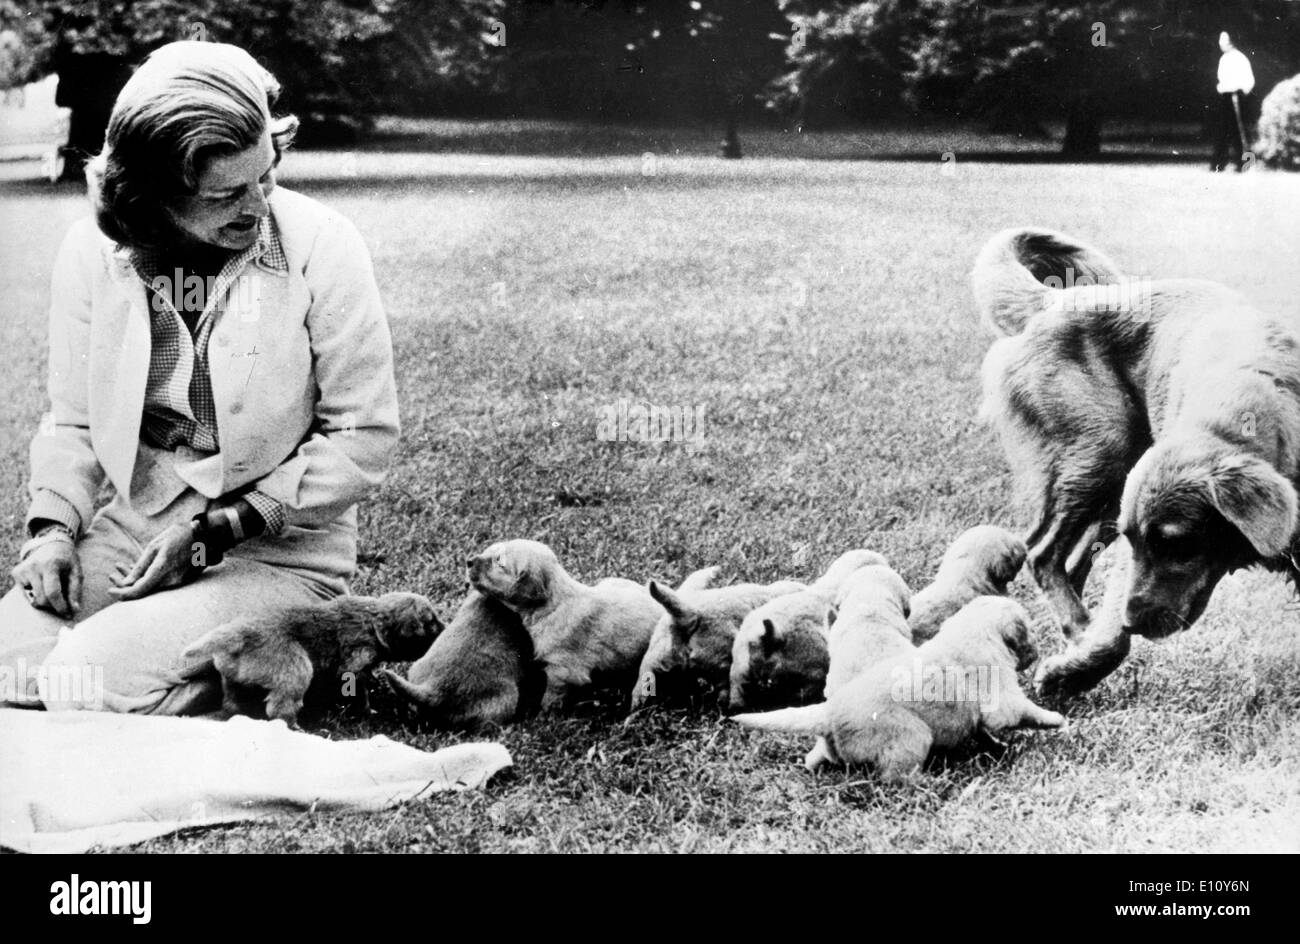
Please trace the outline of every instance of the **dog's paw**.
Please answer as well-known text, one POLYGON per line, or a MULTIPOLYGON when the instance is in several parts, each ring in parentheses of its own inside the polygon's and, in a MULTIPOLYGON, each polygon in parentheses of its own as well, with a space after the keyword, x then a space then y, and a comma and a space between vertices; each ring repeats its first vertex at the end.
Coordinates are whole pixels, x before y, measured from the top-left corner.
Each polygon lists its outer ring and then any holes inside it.
POLYGON ((646 706, 657 698, 657 685, 655 673, 647 670, 639 679, 632 691, 630 704, 631 710, 635 711, 646 706))
POLYGON ((1043 660, 1036 671, 1034 683, 1041 700, 1058 700, 1079 695, 1095 687, 1122 663, 1129 651, 1130 641, 1128 634, 1122 632, 1115 636, 1088 640, 1079 645, 1071 645, 1065 652, 1043 660))
POLYGON ((1068 721, 1062 714, 1052 711, 1045 711, 1041 717, 1038 726, 1058 730, 1062 730, 1068 727, 1068 721))
POLYGON ((1037 668, 1034 679, 1034 687, 1040 699, 1044 701, 1055 702, 1075 697, 1095 687, 1106 674, 1093 671, 1068 652, 1042 660, 1037 668))

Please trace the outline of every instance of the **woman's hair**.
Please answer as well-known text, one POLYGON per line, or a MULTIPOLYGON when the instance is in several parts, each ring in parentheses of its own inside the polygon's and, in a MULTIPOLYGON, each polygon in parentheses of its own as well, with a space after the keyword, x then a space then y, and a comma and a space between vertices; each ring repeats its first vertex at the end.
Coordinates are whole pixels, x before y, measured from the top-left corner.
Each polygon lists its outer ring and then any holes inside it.
POLYGON ((197 191, 199 177, 209 159, 253 148, 269 126, 277 155, 291 144, 299 122, 293 115, 272 119, 270 110, 280 93, 280 83, 245 51, 233 45, 183 40, 166 45, 153 52, 128 81, 117 98, 109 122, 104 149, 86 164, 87 183, 100 229, 113 240, 133 248, 160 248, 174 232, 163 209, 168 202, 197 191))

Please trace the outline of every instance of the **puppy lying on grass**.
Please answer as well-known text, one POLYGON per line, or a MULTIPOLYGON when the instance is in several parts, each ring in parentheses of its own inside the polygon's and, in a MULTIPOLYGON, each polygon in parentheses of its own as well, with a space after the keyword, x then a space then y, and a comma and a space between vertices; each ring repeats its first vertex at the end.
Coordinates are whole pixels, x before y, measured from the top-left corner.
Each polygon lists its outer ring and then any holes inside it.
POLYGON ((913 634, 908 622, 910 589, 897 573, 885 565, 869 565, 854 572, 844 584, 834 606, 828 610, 826 617, 829 664, 824 694, 827 699, 838 689, 870 667, 898 654, 913 651, 913 634))
POLYGON ((378 670, 397 694, 415 707, 422 719, 440 728, 473 729, 517 720, 535 707, 544 681, 533 661, 533 643, 518 614, 503 604, 471 589, 449 625, 441 632, 427 652, 411 666, 406 679, 387 669, 378 670))
POLYGON ((724 707, 727 700, 733 642, 743 619, 756 608, 774 598, 806 589, 804 584, 794 581, 781 581, 765 585, 748 583, 716 588, 701 586, 701 575, 707 574, 710 582, 718 568, 710 568, 691 575, 676 591, 654 580, 649 583, 649 593, 666 611, 657 624, 640 667, 630 706, 634 710, 651 702, 683 694, 693 694, 701 684, 718 694, 724 707))
POLYGON ((853 765, 870 765, 887 781, 901 780, 917 772, 933 748, 954 748, 982 731, 992 735, 1021 726, 1063 727, 1066 719, 1033 703, 1020 689, 1016 673, 1032 664, 1037 654, 1029 640, 1027 615, 1019 604, 1004 597, 979 596, 948 620, 934 638, 912 651, 902 652, 870 668, 836 689, 827 703, 735 717, 737 723, 761 730, 814 735, 823 739, 804 761, 811 770, 828 761, 853 765))
POLYGON ((882 556, 869 550, 855 549, 843 554, 833 562, 824 575, 805 590, 777 597, 751 612, 743 621, 733 643, 729 680, 731 709, 766 708, 817 701, 822 697, 829 659, 827 650, 825 617, 843 582, 860 567, 887 563, 882 556))
POLYGON ((494 544, 467 561, 468 579, 475 588, 518 613, 532 641, 535 658, 543 665, 547 683, 540 708, 546 712, 563 708, 573 692, 594 685, 615 684, 624 692, 629 691, 654 629, 664 611, 643 586, 629 579, 607 578, 590 587, 568 575, 550 548, 533 540, 511 540, 494 544))
POLYGON ((943 622, 976 597, 983 595, 1005 595, 1008 584, 1015 579, 1026 559, 1027 550, 1023 541, 1000 527, 985 525, 971 528, 957 537, 945 552, 934 581, 912 597, 910 623, 914 639, 920 643, 931 638, 939 631, 943 622))
MULTIPOLYGON (((886 565, 872 565, 856 570, 843 585, 835 605, 827 611, 829 669, 823 698, 830 699, 834 693, 872 666, 897 655, 914 651, 911 630, 908 624, 910 590, 900 576, 886 565)), ((824 737, 820 737, 805 762, 811 769, 833 755, 824 737)))
POLYGON ((422 656, 442 627, 428 599, 415 593, 395 592, 377 598, 344 596, 323 603, 298 606, 263 615, 231 621, 209 632, 189 647, 183 657, 195 663, 210 659, 223 681, 223 714, 260 715, 263 705, 267 719, 282 719, 291 727, 297 727, 297 717, 309 692, 331 702, 337 696, 346 673, 360 675, 369 671, 379 660, 408 661, 422 656))

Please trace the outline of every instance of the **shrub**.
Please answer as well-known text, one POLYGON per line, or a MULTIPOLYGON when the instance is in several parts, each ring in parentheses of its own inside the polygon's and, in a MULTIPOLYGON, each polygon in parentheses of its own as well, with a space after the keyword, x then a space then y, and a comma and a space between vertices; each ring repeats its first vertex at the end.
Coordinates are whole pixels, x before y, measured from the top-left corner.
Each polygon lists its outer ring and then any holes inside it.
POLYGON ((1278 83, 1264 99, 1261 106, 1255 154, 1267 166, 1300 171, 1300 74, 1278 83))

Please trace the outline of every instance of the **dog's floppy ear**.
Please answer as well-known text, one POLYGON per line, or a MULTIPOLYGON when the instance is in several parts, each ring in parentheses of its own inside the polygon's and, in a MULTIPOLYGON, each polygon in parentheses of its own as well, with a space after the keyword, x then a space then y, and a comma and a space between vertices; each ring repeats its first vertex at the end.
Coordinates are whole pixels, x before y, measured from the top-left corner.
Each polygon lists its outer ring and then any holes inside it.
POLYGON ((1022 671, 1030 667, 1038 659, 1038 652, 1030 637, 1028 624, 1023 614, 1017 613, 1011 621, 1011 638, 1008 642, 1010 648, 1016 659, 1016 665, 1017 671, 1022 671))
POLYGON ((512 591, 512 595, 517 602, 536 605, 544 604, 548 597, 546 576, 529 568, 525 568, 519 572, 512 591))
POLYGON ((1299 501, 1294 486, 1265 461, 1249 454, 1238 454, 1221 458, 1214 466, 1211 476, 1211 500, 1216 508, 1251 544, 1262 557, 1271 558, 1283 553, 1289 546, 1296 530, 1299 501))
POLYGON ((778 644, 775 626, 771 619, 763 619, 763 632, 760 638, 760 644, 765 655, 769 655, 776 650, 778 644))
POLYGON ((1000 548, 993 565, 990 574, 996 586, 1003 590, 1014 580, 1022 568, 1027 557, 1027 550, 1024 542, 1017 538, 1011 538, 1004 547, 1000 548))

